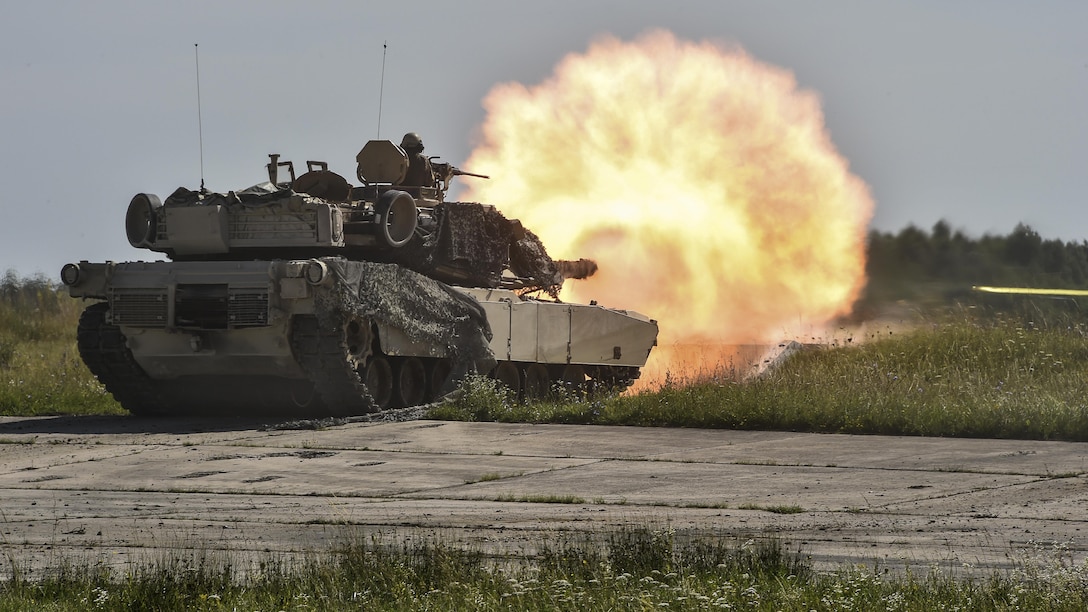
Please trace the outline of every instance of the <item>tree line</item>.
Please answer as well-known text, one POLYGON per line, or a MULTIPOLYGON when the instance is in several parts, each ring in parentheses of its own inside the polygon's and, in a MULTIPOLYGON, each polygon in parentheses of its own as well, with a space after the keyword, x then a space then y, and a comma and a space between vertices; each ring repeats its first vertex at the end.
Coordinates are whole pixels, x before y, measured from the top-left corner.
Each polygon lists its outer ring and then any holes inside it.
POLYGON ((24 313, 36 312, 43 313, 54 313, 59 311, 63 300, 67 300, 67 291, 63 289, 59 282, 51 279, 39 273, 29 277, 20 277, 13 269, 8 269, 0 279, 0 308, 12 309, 24 313))
POLYGON ((896 233, 874 230, 869 233, 867 267, 869 285, 865 297, 867 301, 911 298, 918 290, 939 291, 944 294, 966 292, 974 285, 1088 289, 1088 241, 1066 242, 1055 239, 1044 239, 1028 225, 1020 223, 1007 236, 985 234, 980 238, 969 237, 960 230, 954 230, 942 219, 928 231, 911 225, 896 233))

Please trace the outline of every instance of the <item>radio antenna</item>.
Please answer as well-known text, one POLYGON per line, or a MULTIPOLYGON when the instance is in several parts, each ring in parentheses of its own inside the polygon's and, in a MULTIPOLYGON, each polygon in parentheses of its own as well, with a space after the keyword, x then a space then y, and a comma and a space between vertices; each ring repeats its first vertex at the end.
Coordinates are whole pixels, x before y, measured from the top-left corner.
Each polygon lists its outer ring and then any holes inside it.
POLYGON ((380 131, 382 108, 384 89, 384 77, 387 49, 387 41, 383 41, 383 55, 381 77, 380 83, 379 104, 377 128, 377 134, 376 138, 380 139, 380 131))
POLYGON ((203 167, 203 151, 202 128, 200 89, 199 54, 198 44, 194 42, 194 47, 196 71, 196 84, 197 100, 198 122, 199 153, 200 169, 200 187, 202 193, 205 189, 203 167))

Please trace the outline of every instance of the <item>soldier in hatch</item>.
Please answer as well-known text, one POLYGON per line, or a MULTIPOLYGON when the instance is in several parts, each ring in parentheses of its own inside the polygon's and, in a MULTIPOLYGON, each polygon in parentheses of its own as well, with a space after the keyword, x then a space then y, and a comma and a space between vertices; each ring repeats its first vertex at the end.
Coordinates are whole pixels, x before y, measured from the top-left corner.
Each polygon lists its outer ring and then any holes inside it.
POLYGON ((405 177, 400 186, 413 187, 434 187, 435 180, 431 163, 428 157, 423 154, 424 146, 421 137, 416 133, 406 133, 403 138, 400 147, 408 154, 409 166, 405 177))

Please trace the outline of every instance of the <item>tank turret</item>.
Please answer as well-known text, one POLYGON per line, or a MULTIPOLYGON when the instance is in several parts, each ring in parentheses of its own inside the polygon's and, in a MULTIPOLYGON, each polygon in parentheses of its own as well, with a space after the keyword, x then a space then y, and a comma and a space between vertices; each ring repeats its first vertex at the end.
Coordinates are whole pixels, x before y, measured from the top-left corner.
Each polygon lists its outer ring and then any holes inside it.
POLYGON ((409 186, 402 183, 409 167, 406 152, 389 140, 368 141, 357 156, 357 176, 363 184, 355 187, 320 161, 307 161, 307 172, 296 178, 293 162, 280 160, 279 154, 271 154, 267 168, 269 180, 245 189, 220 193, 179 188, 164 200, 152 194, 140 193, 132 198, 125 216, 126 233, 132 246, 162 253, 176 261, 239 260, 341 256, 349 259, 396 263, 439 280, 474 286, 543 289, 555 296, 564 278, 584 278, 596 270, 591 262, 553 262, 536 236, 489 205, 444 201, 451 179, 457 176, 488 177, 467 172, 445 163, 432 163, 436 187, 409 186), (290 180, 280 181, 283 169, 290 180))

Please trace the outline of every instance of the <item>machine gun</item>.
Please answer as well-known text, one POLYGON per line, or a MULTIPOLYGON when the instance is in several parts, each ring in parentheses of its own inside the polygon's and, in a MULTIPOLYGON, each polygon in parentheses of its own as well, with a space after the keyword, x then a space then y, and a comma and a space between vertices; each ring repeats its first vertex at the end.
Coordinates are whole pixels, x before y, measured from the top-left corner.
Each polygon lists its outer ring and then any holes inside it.
POLYGON ((454 177, 459 176, 467 176, 486 179, 490 176, 464 171, 447 162, 438 162, 434 161, 437 157, 431 159, 431 165, 433 173, 437 182, 441 182, 441 190, 444 192, 448 190, 450 180, 454 177))

